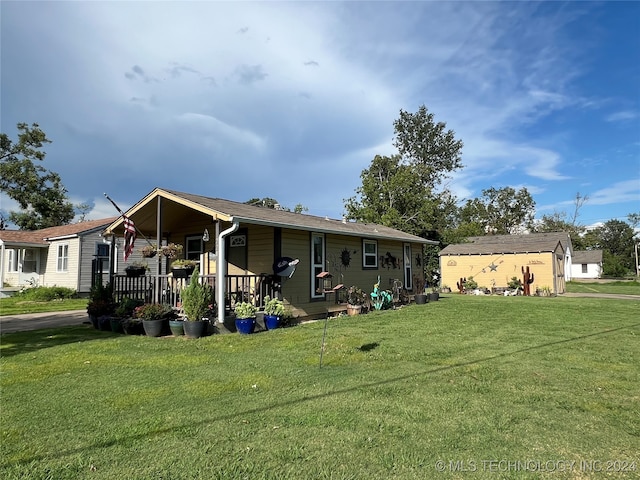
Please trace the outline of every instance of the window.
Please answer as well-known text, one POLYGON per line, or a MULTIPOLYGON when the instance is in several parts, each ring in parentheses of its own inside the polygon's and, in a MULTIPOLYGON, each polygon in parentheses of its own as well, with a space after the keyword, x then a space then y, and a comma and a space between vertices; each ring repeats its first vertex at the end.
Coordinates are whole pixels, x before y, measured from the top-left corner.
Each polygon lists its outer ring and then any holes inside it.
POLYGON ((15 249, 11 249, 9 250, 8 251, 8 272, 18 272, 19 270, 19 250, 15 249))
POLYGON ((412 275, 412 256, 411 245, 405 242, 404 247, 404 285, 406 289, 413 289, 412 280, 413 280, 412 275))
POLYGON ((582 272, 584 274, 588 273, 588 265, 586 264, 581 264, 582 272))
POLYGON ((367 240, 363 240, 363 268, 377 268, 378 266, 377 245, 377 241, 367 240))
POLYGON ((198 236, 191 236, 186 238, 186 243, 185 258, 191 260, 200 261, 200 256, 203 252, 203 246, 202 235, 198 236))
POLYGON ((323 284, 322 279, 317 278, 317 275, 324 271, 325 271, 325 239, 323 234, 317 234, 313 233, 311 237, 311 273, 312 277, 310 282, 312 287, 311 298, 323 298, 324 294, 318 292, 323 292, 323 284))
POLYGON ((57 272, 68 272, 68 264, 69 244, 62 244, 58 245, 57 254, 57 272))

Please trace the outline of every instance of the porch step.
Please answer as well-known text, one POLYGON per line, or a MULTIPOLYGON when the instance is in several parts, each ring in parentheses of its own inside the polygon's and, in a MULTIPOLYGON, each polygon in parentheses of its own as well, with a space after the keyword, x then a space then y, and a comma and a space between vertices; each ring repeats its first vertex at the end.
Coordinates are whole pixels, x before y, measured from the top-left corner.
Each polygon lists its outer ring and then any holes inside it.
POLYGON ((345 304, 337 304, 326 308, 328 316, 329 315, 337 315, 341 313, 347 313, 347 305, 345 304))

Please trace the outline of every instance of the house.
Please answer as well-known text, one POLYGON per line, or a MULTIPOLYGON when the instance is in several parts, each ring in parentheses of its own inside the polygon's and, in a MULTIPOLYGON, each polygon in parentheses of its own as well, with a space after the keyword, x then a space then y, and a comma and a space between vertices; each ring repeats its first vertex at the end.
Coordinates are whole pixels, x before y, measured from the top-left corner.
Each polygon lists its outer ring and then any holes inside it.
POLYGON ((523 270, 533 274, 534 281, 530 288, 533 293, 537 288, 549 287, 554 294, 565 293, 567 260, 570 259, 571 241, 567 233, 537 233, 535 234, 507 235, 490 235, 482 237, 471 237, 467 243, 449 245, 439 252, 442 284, 455 289, 461 278, 473 277, 480 287, 496 289, 506 288, 513 276, 523 281, 523 270))
MULTIPOLYGON (((139 231, 134 254, 139 254, 140 246, 174 243, 183 245, 182 257, 198 261, 201 276, 214 287, 218 321, 223 321, 227 311, 239 300, 260 303, 265 294, 276 293, 292 308, 294 316, 317 318, 325 316, 332 306, 343 299, 344 289, 334 289, 339 285, 355 285, 370 293, 379 277, 383 288, 399 278, 407 290, 412 291, 415 276, 422 276, 422 251, 424 245, 438 243, 380 225, 357 223, 250 205, 227 200, 156 188, 124 213, 139 231)), ((170 262, 159 255, 149 260, 157 264, 149 285, 155 301, 173 300, 179 290, 170 274, 170 262)), ((123 218, 119 218, 105 229, 103 236, 114 238, 113 245, 121 244, 124 236, 123 218)), ((117 274, 112 283, 118 291, 120 281, 117 274)))
POLYGON ((587 251, 575 251, 572 260, 571 270, 573 279, 592 279, 601 278, 602 270, 603 250, 589 250, 587 251))
POLYGON ((117 218, 111 217, 106 219, 88 221, 33 231, 13 230, 0 230, 0 237, 0 297, 9 296, 14 292, 25 286, 58 286, 74 289, 80 294, 88 294, 95 274, 106 267, 109 256, 109 248, 100 235, 104 228, 117 218))

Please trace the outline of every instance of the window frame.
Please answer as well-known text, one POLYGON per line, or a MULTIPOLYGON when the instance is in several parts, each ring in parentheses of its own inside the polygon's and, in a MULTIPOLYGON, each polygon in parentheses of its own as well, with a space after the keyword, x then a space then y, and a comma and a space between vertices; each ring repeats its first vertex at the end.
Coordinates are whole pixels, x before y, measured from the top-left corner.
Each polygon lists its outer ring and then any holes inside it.
POLYGON ((378 260, 378 241, 376 240, 362 238, 362 265, 363 269, 379 269, 378 260), (367 253, 367 245, 374 245, 374 253, 367 253), (373 264, 367 264, 367 259, 373 259, 373 264))
POLYGON ((325 271, 326 259, 326 241, 325 234, 321 233, 312 232, 310 236, 310 264, 311 278, 310 280, 311 290, 310 294, 312 299, 325 299, 326 297, 324 292, 318 294, 318 289, 322 290, 322 279, 318 279, 316 276, 323 271, 325 271), (319 246, 320 250, 320 262, 316 262, 315 250, 316 244, 315 239, 320 240, 319 246))
POLYGON ((69 243, 63 243, 58 245, 56 251, 56 273, 68 273, 69 255, 69 243))

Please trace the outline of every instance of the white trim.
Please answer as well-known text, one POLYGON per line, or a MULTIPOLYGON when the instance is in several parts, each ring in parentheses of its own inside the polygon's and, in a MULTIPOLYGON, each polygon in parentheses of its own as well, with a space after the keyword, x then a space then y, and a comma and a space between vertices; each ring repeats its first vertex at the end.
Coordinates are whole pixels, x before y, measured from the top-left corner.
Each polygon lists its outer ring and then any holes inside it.
POLYGON ((316 277, 320 272, 325 271, 326 259, 326 239, 324 233, 316 232, 311 232, 310 241, 310 267, 311 273, 310 290, 311 299, 320 299, 325 298, 325 293, 317 293, 316 283, 319 281, 316 277), (321 254, 320 262, 315 261, 314 251, 315 241, 316 238, 321 239, 321 254))

